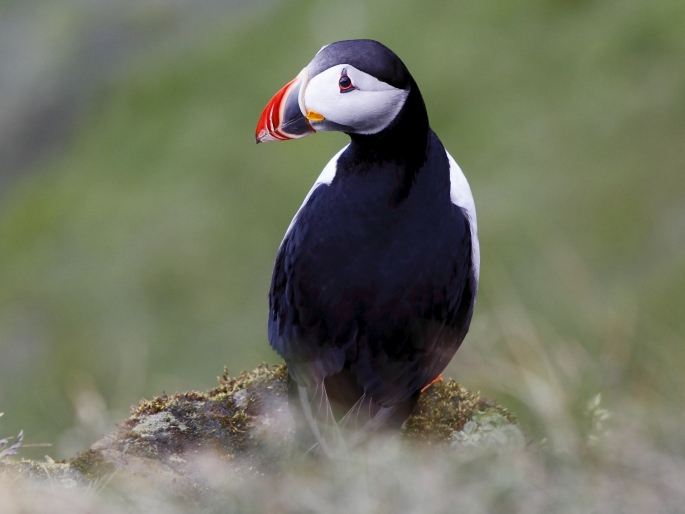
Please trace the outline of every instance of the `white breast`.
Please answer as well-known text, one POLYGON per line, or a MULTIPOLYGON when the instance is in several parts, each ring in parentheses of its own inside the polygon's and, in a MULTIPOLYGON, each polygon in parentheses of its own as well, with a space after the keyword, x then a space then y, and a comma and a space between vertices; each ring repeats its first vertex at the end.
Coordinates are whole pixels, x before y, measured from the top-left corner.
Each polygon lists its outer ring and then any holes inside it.
POLYGON ((459 166, 449 153, 446 151, 449 162, 450 170, 450 195, 452 203, 462 208, 466 212, 470 222, 472 245, 472 256, 476 283, 479 279, 480 261, 480 254, 477 227, 477 220, 474 200, 467 180, 459 166))

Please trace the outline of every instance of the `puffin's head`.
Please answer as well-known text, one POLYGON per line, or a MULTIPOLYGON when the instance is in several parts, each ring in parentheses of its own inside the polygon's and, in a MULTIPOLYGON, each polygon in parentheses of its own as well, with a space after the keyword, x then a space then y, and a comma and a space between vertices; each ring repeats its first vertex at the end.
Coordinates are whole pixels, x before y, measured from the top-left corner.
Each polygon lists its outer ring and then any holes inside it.
POLYGON ((284 140, 304 137, 317 131, 339 131, 351 134, 375 134, 388 127, 402 109, 409 94, 412 82, 411 76, 400 59, 388 48, 373 40, 348 40, 333 43, 322 48, 298 76, 278 91, 265 108, 259 120, 256 131, 256 142, 284 140))

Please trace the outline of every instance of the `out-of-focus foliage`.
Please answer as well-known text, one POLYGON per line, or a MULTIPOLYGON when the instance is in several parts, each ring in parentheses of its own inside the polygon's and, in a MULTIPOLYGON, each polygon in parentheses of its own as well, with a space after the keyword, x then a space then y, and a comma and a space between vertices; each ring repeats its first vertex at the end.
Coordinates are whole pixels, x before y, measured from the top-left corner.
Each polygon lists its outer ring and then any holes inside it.
MULTIPOLYGON (((553 453, 543 450, 522 449, 514 440, 476 447, 434 447, 400 446, 396 440, 377 440, 360 456, 334 462, 299 457, 284 461, 276 472, 258 472, 249 459, 222 460, 216 453, 197 452, 189 459, 159 455, 151 460, 128 453, 117 463, 126 463, 119 472, 112 473, 112 465, 95 451, 84 452, 69 463, 33 463, 26 461, 0 466, 0 499, 4 514, 69 514, 75 512, 167 514, 194 512, 220 513, 229 512, 252 513, 274 512, 293 513, 450 513, 457 512, 486 513, 498 512, 531 514, 606 512, 663 514, 681 511, 685 496, 682 484, 685 474, 682 455, 657 446, 654 440, 624 426, 611 437, 601 441, 590 453, 553 453), (95 475, 82 474, 95 469, 95 475)), ((273 431, 274 425, 261 427, 261 431, 273 431)))
POLYGON ((23 427, 27 442, 55 442, 51 455, 66 456, 109 430, 141 396, 209 387, 225 363, 233 373, 276 358, 266 343, 267 294, 272 263, 281 237, 317 174, 346 138, 339 134, 319 134, 301 141, 256 146, 252 135, 261 109, 275 91, 298 73, 323 44, 343 38, 370 37, 384 42, 401 56, 422 88, 433 127, 469 178, 477 203, 482 257, 482 287, 471 332, 448 372, 469 388, 481 390, 515 411, 533 439, 545 438, 554 448, 571 449, 593 428, 584 413, 588 402, 600 391, 609 410, 624 410, 651 423, 670 405, 683 405, 685 335, 685 150, 685 4, 679 0, 655 2, 625 1, 424 2, 351 0, 343 3, 294 1, 239 10, 196 26, 191 36, 146 47, 100 89, 69 143, 38 170, 14 181, 0 202, 0 407, 7 415, 4 430, 16 434, 23 427))
MULTIPOLYGON (((23 439, 23 431, 20 431, 18 435, 14 438, 7 438, 0 439, 0 462, 1 462, 8 457, 14 455, 18 452, 22 445, 23 439), (11 444, 12 439, 15 441, 11 444)), ((5 414, 0 411, 0 418, 5 414)))
MULTIPOLYGON (((580 437, 581 445, 569 452, 553 451, 542 442, 526 447, 523 435, 507 412, 449 380, 440 381, 423 393, 400 437, 376 434, 372 441, 330 461, 294 449, 292 418, 288 415, 285 365, 220 379, 220 386, 206 393, 185 393, 141 402, 115 432, 67 461, 0 461, 0 502, 4 514, 94 512, 285 512, 368 513, 481 512, 534 513, 637 512, 662 513, 679 512, 684 501, 685 457, 659 445, 654 437, 645 437, 622 413, 613 433, 580 437)), ((607 415, 598 395, 588 405, 592 425, 607 415)))

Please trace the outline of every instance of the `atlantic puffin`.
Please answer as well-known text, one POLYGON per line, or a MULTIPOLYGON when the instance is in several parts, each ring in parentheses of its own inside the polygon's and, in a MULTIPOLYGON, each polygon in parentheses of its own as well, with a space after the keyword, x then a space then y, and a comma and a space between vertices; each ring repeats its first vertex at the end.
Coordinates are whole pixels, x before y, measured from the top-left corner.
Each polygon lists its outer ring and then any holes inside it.
POLYGON ((466 336, 472 317, 478 289, 480 258, 474 199, 464 174, 431 129, 424 102, 416 82, 398 56, 376 40, 342 40, 323 47, 300 73, 274 95, 261 114, 256 131, 257 142, 298 139, 322 130, 346 132, 351 141, 328 162, 287 229, 276 256, 269 296, 268 340, 273 349, 285 360, 289 374, 289 400, 294 416, 311 438, 312 448, 331 456, 358 444, 380 429, 398 429, 410 414, 422 390, 439 378, 466 336))

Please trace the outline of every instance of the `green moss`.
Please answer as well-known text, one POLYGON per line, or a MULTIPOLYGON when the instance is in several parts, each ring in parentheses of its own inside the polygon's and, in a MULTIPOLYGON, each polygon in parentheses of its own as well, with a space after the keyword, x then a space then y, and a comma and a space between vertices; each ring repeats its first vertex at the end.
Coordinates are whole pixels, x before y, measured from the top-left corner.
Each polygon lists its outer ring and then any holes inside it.
POLYGON ((206 393, 192 392, 160 397, 142 401, 134 410, 132 414, 122 425, 114 441, 115 448, 150 458, 165 458, 171 455, 209 449, 223 458, 232 458, 237 454, 244 454, 257 443, 248 430, 253 426, 255 417, 265 415, 263 410, 268 399, 285 400, 287 371, 284 366, 270 367, 263 365, 251 372, 244 372, 232 379, 226 372, 219 380, 220 386, 206 393))
MULTIPOLYGON (((261 443, 250 432, 259 416, 263 416, 270 407, 269 400, 287 402, 287 368, 283 365, 271 367, 263 365, 250 372, 244 372, 233 378, 226 371, 219 379, 220 386, 205 393, 193 392, 155 398, 141 402, 122 426, 119 445, 142 456, 153 457, 184 452, 195 445, 209 446, 221 455, 232 456, 254 449, 261 443)), ((504 408, 462 387, 453 380, 440 380, 422 394, 414 411, 403 428, 403 440, 408 441, 419 441, 430 444, 450 444, 453 440, 453 433, 463 430, 464 425, 480 413, 498 413, 511 423, 516 424, 515 417, 504 408)))
POLYGON ((225 367, 223 376, 219 378, 220 387, 207 392, 211 396, 223 393, 221 392, 231 393, 251 387, 261 390, 282 390, 284 393, 287 389, 287 367, 283 364, 271 367, 265 364, 263 364, 251 372, 242 371, 237 377, 230 377, 228 371, 225 367))
POLYGON ((430 444, 445 444, 453 441, 452 434, 462 430, 465 424, 480 413, 487 413, 491 412, 500 414, 512 424, 516 424, 515 416, 502 407, 487 399, 481 397, 480 393, 474 393, 462 387, 455 380, 440 380, 423 392, 414 411, 405 424, 403 430, 404 439, 408 441, 419 441, 430 444))
MULTIPOLYGON (((48 480, 51 485, 58 485, 67 488, 88 484, 99 475, 92 473, 87 474, 76 468, 69 462, 58 462, 48 459, 42 462, 23 459, 18 461, 7 461, 0 463, 0 479, 7 478, 14 481, 18 477, 27 480, 48 480)), ((104 468, 99 469, 105 474, 104 468)))
POLYGON ((69 466, 83 474, 86 479, 93 480, 114 472, 116 471, 116 466, 105 458, 101 452, 96 450, 89 449, 79 453, 79 454, 68 462, 69 466))

